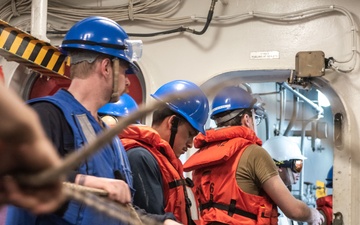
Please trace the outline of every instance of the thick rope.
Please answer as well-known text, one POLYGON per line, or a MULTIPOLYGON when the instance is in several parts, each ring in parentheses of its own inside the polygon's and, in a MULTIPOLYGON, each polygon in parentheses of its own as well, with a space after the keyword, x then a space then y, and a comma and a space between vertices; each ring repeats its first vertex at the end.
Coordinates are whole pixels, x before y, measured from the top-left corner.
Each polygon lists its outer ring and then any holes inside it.
MULTIPOLYGON (((70 197, 76 200, 80 200, 81 202, 85 202, 85 199, 81 199, 81 195, 87 195, 91 197, 90 199, 94 199, 94 196, 106 197, 110 194, 109 193, 101 189, 88 187, 68 182, 63 182, 63 186, 65 190, 65 194, 69 197, 70 197), (79 193, 83 193, 83 194, 79 194, 79 193)), ((134 208, 131 204, 122 205, 119 203, 112 202, 114 203, 112 204, 116 204, 119 209, 120 207, 122 210, 117 212, 125 214, 115 219, 119 219, 125 222, 130 222, 134 224, 143 225, 139 216, 134 208), (124 221, 123 216, 124 216, 129 213, 130 213, 130 221, 124 221)), ((109 204, 110 200, 101 199, 107 204, 101 205, 100 204, 100 208, 96 208, 96 204, 92 207, 99 211, 104 213, 112 217, 112 211, 109 215, 107 212, 109 207, 107 206, 110 206, 110 212, 111 210, 111 204, 109 204), (105 211, 103 209, 104 207, 105 211)))
POLYGON ((123 222, 135 225, 144 225, 142 224, 151 225, 160 225, 164 223, 157 221, 152 218, 145 215, 141 215, 141 219, 131 204, 127 204, 126 206, 120 204, 103 197, 97 196, 100 192, 91 190, 86 188, 78 187, 80 185, 73 185, 65 184, 63 189, 63 193, 68 197, 75 200, 83 203, 93 208, 98 211, 123 222))

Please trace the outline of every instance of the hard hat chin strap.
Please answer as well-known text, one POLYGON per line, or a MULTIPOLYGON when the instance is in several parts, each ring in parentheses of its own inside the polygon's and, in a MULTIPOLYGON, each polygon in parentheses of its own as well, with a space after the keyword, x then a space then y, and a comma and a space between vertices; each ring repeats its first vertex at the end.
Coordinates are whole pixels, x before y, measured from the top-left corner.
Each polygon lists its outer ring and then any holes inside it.
POLYGON ((120 96, 119 89, 119 81, 120 67, 120 63, 118 58, 114 58, 113 61, 113 66, 112 64, 113 70, 113 85, 111 97, 110 102, 116 102, 118 101, 120 96))
POLYGON ((172 149, 173 148, 175 137, 178 129, 179 119, 177 116, 174 116, 171 123, 171 132, 170 136, 169 145, 170 145, 172 149))
POLYGON ((294 172, 290 169, 292 168, 286 168, 288 177, 289 177, 290 185, 295 184, 296 183, 295 176, 293 173, 294 172))
POLYGON ((251 109, 252 115, 253 129, 253 130, 257 136, 257 130, 256 117, 255 119, 256 114, 254 109, 251 109))

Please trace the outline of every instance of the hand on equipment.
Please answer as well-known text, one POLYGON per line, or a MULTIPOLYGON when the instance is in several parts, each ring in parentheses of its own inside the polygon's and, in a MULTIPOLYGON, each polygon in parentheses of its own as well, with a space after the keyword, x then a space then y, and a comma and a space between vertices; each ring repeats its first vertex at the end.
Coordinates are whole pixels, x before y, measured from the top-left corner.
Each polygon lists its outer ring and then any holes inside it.
POLYGON ((311 214, 310 219, 307 221, 306 222, 310 225, 320 225, 324 222, 324 218, 322 214, 316 209, 314 208, 310 208, 311 214))

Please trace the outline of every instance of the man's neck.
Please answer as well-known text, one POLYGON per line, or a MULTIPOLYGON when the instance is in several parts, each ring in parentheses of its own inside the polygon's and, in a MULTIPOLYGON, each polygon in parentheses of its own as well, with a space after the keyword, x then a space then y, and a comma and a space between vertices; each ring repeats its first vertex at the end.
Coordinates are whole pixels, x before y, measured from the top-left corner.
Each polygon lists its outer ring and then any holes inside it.
POLYGON ((108 100, 105 99, 103 90, 101 90, 101 87, 96 87, 92 81, 90 85, 88 79, 83 80, 75 79, 74 79, 71 84, 68 90, 80 104, 81 104, 95 117, 93 118, 97 118, 97 112, 100 107, 107 103, 108 100))

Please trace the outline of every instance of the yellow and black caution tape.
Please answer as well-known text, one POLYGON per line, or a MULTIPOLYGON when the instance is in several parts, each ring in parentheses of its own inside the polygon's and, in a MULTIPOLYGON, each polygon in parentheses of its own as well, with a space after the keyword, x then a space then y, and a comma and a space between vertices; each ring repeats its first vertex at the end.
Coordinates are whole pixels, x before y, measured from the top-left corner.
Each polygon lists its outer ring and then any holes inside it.
POLYGON ((0 19, 0 55, 4 56, 8 61, 14 61, 24 65, 33 70, 43 75, 67 78, 69 77, 65 73, 67 59, 66 55, 62 53, 59 49, 47 42, 38 39, 29 34, 14 27, 10 25, 6 22, 0 19))

